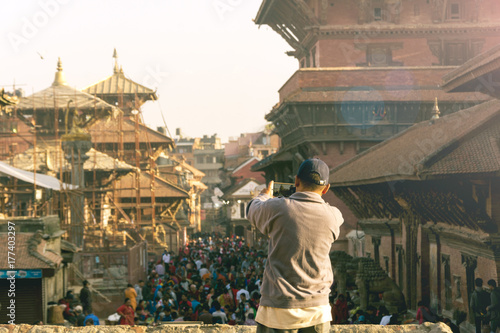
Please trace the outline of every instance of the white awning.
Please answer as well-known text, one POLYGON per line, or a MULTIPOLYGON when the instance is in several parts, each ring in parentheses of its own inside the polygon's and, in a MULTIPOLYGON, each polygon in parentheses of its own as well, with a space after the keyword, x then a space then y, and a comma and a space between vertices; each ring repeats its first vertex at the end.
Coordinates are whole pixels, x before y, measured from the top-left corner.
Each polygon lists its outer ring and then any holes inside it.
POLYGON ((35 177, 35 173, 16 168, 5 163, 0 161, 0 174, 4 174, 13 177, 22 181, 34 184, 36 181, 36 185, 42 187, 49 189, 60 191, 61 188, 66 189, 76 189, 77 186, 64 183, 61 183, 57 178, 50 176, 42 174, 36 173, 36 179, 35 177))

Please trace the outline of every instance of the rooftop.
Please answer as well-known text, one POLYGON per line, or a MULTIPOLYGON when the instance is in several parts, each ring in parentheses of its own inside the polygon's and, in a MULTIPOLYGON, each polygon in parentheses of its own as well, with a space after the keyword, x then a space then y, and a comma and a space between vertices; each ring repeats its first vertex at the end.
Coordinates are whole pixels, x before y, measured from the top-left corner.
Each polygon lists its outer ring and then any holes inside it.
POLYGON ((437 177, 459 175, 490 174, 500 172, 500 101, 492 100, 473 107, 453 113, 432 121, 424 121, 416 124, 395 136, 375 146, 332 170, 330 177, 330 183, 334 186, 345 186, 387 182, 395 180, 422 180, 437 177))
MULTIPOLYGON (((43 238, 41 232, 35 233, 16 233, 16 243, 15 250, 16 256, 15 265, 16 269, 38 269, 55 268, 59 266, 63 260, 61 255, 51 250, 46 248, 47 241, 43 238)), ((8 234, 3 232, 0 236, 0 252, 5 254, 9 251, 8 246, 8 234)), ((8 256, 3 254, 0 258, 0 269, 9 269, 8 256)))
POLYGON ((115 59, 115 63, 112 75, 81 90, 92 95, 138 95, 145 96, 147 100, 157 100, 158 98, 155 91, 140 84, 126 77, 121 66, 119 68, 117 60, 118 56, 115 48, 113 55, 115 59))

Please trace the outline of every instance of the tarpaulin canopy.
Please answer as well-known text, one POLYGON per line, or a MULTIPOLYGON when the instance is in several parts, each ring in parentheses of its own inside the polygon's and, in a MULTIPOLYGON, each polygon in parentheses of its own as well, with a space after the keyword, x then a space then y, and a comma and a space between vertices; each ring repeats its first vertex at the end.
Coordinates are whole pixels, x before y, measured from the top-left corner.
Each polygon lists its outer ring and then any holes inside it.
POLYGON ((16 178, 25 182, 31 183, 41 187, 58 191, 62 188, 67 189, 73 189, 77 188, 77 186, 64 183, 61 183, 57 178, 47 175, 37 173, 35 178, 35 173, 16 168, 7 164, 4 162, 0 162, 0 174, 4 174, 16 178))

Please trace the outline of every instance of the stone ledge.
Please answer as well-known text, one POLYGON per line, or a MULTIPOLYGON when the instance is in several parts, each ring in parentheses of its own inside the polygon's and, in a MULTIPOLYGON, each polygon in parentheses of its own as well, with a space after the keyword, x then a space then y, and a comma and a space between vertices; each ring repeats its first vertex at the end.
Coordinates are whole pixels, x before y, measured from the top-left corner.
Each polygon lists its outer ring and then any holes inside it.
MULTIPOLYGON (((68 333, 72 332, 91 333, 171 333, 175 332, 192 333, 255 333, 257 326, 206 325, 167 324, 155 327, 137 326, 132 327, 128 326, 105 326, 75 327, 53 326, 48 325, 42 326, 22 325, 0 325, 0 333, 68 333)), ((450 328, 446 325, 442 323, 435 324, 425 323, 422 325, 395 325, 391 326, 369 325, 336 325, 331 327, 330 333, 452 333, 450 328)))

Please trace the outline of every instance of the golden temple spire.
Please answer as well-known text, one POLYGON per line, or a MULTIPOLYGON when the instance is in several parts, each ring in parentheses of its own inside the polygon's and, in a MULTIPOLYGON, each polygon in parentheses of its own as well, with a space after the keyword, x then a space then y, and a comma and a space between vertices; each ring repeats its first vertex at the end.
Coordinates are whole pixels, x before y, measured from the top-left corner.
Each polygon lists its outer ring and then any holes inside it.
POLYGON ((56 86, 67 85, 67 81, 66 81, 64 73, 62 67, 62 63, 60 57, 58 58, 57 67, 57 71, 55 74, 55 76, 52 86, 56 86))
POLYGON ((117 53, 116 48, 114 48, 113 57, 115 60, 113 72, 114 74, 118 74, 119 72, 118 59, 117 61, 118 57, 117 53))
POLYGON ((438 101, 436 96, 434 106, 432 112, 433 110, 432 114, 431 121, 438 119, 439 119, 440 111, 438 105, 438 101))

